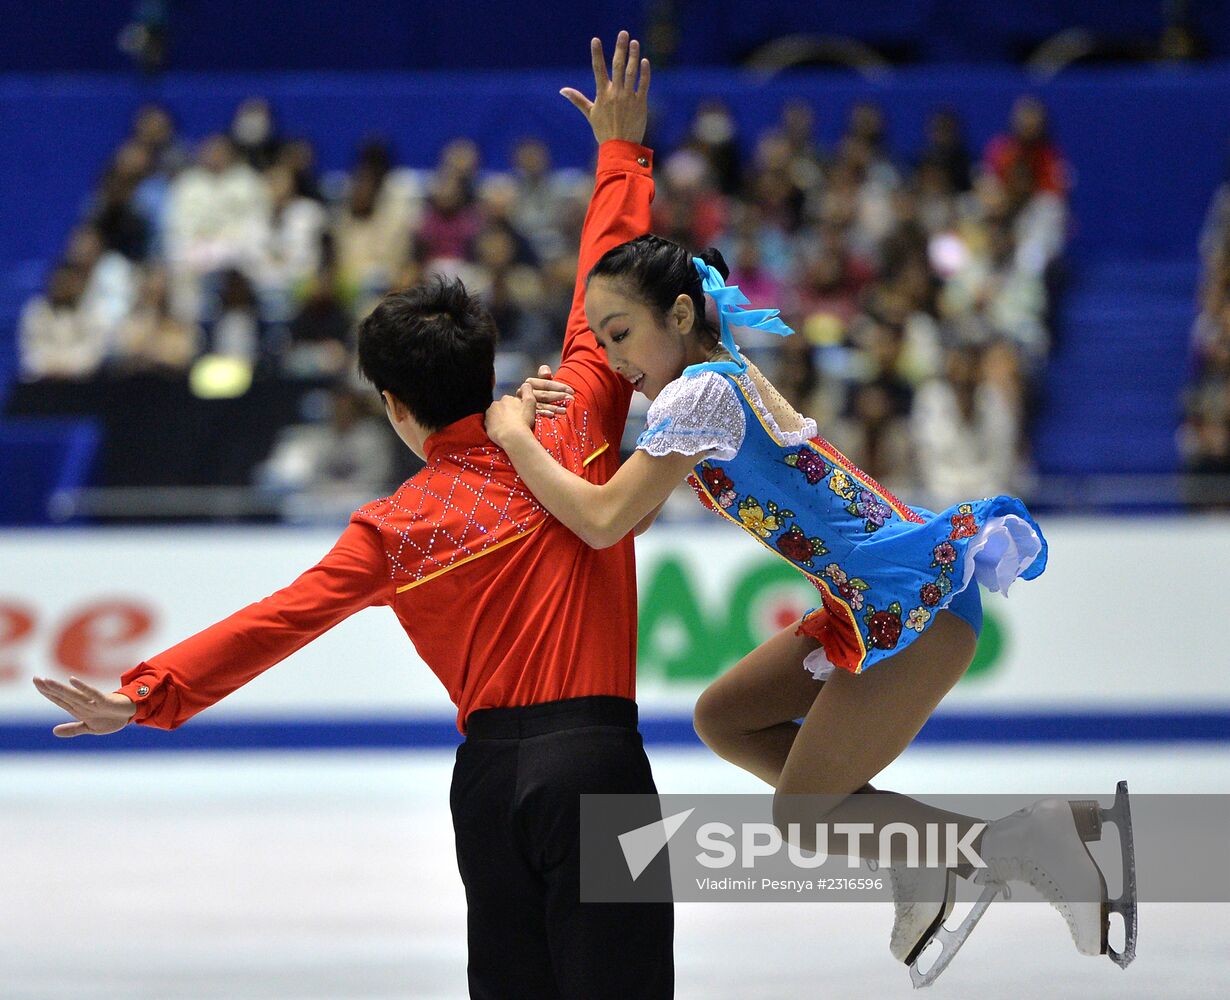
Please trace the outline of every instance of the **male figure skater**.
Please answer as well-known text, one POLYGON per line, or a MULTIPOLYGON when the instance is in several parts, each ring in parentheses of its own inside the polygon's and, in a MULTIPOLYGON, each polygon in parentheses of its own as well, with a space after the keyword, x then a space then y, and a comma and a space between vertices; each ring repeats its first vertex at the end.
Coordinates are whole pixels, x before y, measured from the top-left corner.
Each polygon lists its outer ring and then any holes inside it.
MULTIPOLYGON (((459 283, 437 282, 383 299, 359 327, 359 368, 381 393, 398 436, 428 464, 392 495, 359 509, 333 549, 294 583, 126 672, 118 691, 109 695, 73 678, 70 685, 36 677, 37 690, 80 720, 55 727, 57 736, 112 733, 130 722, 172 730, 363 607, 388 605, 458 708, 458 725, 467 738, 458 751, 451 793, 458 861, 468 900, 469 985, 472 998, 659 998, 673 995, 671 905, 584 904, 579 901, 579 795, 583 793, 654 793, 655 788, 637 729, 635 690, 635 577, 631 537, 606 550, 591 549, 543 510, 484 431, 483 415, 492 399, 496 331, 491 318, 459 283)), ((608 367, 585 320, 584 277, 604 251, 648 231, 652 193, 651 152, 643 147, 650 70, 635 41, 620 33, 608 78, 601 43, 590 43, 597 93, 592 103, 575 90, 561 91, 586 116, 600 145, 595 188, 582 236, 576 288, 558 378, 575 394, 562 416, 537 421, 540 439, 563 465, 600 484, 614 474, 632 387, 608 367)))

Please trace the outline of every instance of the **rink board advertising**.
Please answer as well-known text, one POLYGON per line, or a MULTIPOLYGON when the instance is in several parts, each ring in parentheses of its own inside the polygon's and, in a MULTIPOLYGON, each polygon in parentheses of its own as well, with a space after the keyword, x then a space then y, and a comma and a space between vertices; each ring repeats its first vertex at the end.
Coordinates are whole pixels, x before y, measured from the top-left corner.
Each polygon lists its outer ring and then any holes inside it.
MULTIPOLYGON (((1051 520, 1046 525, 1052 553, 1047 572, 1035 582, 1017 581, 1008 597, 984 593, 985 625, 974 664, 922 736, 934 739, 1230 739, 1230 697, 1222 660, 1211 650, 1204 623, 1219 621, 1219 596, 1230 591, 1230 525, 1177 520, 1126 523, 1051 520)), ((32 738, 32 725, 61 721, 29 683, 34 674, 66 679, 70 674, 107 689, 128 667, 292 581, 326 552, 337 536, 332 532, 240 529, 97 530, 0 533, 0 731, 13 749, 32 738)), ((787 564, 748 542, 736 529, 720 524, 704 527, 658 527, 636 542, 640 599, 638 695, 646 736, 651 741, 692 742, 690 711, 700 690, 747 652, 817 604, 815 590, 787 564)), ((455 742, 454 709, 388 609, 373 607, 346 621, 172 734, 119 734, 119 738, 209 744, 234 738, 252 745, 415 745, 455 742)))

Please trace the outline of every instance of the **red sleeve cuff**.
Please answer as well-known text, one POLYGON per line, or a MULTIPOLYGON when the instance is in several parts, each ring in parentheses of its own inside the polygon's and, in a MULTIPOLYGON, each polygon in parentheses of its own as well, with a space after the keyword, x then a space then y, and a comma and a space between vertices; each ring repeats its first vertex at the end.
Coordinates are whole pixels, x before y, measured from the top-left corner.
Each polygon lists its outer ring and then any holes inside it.
POLYGON ((143 721, 155 708, 155 701, 160 700, 158 677, 155 671, 146 664, 142 663, 122 677, 123 685, 114 692, 124 695, 134 702, 136 710, 130 721, 136 723, 143 721))
POLYGON ((615 170, 629 171, 647 176, 652 176, 653 151, 647 147, 623 140, 608 140, 600 145, 597 166, 597 173, 615 170))

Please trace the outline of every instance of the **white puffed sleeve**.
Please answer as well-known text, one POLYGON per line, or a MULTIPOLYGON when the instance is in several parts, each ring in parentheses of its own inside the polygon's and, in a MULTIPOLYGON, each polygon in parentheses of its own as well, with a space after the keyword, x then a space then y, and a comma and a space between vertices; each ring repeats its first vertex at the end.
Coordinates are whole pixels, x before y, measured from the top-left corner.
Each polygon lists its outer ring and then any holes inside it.
POLYGON ((717 372, 703 371, 691 376, 683 376, 668 384, 650 406, 647 416, 647 427, 637 440, 637 448, 657 457, 670 453, 676 453, 726 461, 734 458, 743 442, 745 431, 744 411, 736 390, 729 381, 717 372))

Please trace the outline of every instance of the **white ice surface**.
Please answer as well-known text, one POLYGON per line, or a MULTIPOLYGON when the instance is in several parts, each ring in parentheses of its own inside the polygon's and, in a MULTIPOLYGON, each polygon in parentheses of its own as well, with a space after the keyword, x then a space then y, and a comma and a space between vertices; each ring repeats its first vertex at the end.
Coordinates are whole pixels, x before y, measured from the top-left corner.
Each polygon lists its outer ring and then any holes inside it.
MULTIPOLYGON (((454 860, 447 800, 451 752, 364 753, 0 756, 0 998, 280 998, 454 998, 465 996, 464 899, 454 860)), ((994 905, 952 966, 929 992, 936 998, 1190 998, 1230 996, 1230 905, 1143 904, 1138 959, 1127 971, 1076 953, 1060 916, 1045 905, 994 905)), ((892 910, 884 904, 697 904, 677 906, 677 995, 681 998, 887 998, 912 996, 907 973, 887 952, 892 910)), ((911 750, 876 783, 922 793, 977 791, 1112 792, 1116 778, 1129 777, 1134 792, 1230 792, 1230 748, 1178 746, 1071 747, 1048 750, 978 747, 911 750)), ((761 785, 703 751, 650 749, 662 792, 760 791, 761 785)))

